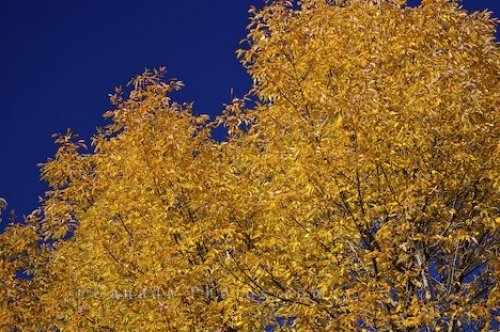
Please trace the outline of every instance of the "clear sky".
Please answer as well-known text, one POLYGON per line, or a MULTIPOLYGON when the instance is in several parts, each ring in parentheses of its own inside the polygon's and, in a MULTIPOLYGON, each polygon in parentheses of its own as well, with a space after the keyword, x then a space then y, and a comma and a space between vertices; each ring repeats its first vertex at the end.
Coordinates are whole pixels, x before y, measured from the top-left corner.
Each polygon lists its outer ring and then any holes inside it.
MULTIPOLYGON (((264 0, 144 0, 138 1, 112 0, 0 0, 0 197, 4 197, 19 215, 27 214, 36 207, 38 196, 42 196, 46 186, 40 182, 37 164, 54 155, 56 148, 50 135, 71 128, 87 141, 95 131, 95 127, 104 125, 102 114, 110 108, 107 96, 115 86, 123 84, 146 67, 152 68, 164 65, 168 67, 168 76, 181 79, 187 86, 177 97, 177 101, 195 101, 195 112, 216 115, 231 98, 231 88, 236 96, 241 96, 249 89, 250 82, 245 71, 238 62, 234 53, 246 32, 245 28, 248 22, 248 8, 252 5, 261 6, 264 0)), ((464 0, 464 6, 471 10, 490 8, 496 17, 500 17, 500 0, 464 0)))

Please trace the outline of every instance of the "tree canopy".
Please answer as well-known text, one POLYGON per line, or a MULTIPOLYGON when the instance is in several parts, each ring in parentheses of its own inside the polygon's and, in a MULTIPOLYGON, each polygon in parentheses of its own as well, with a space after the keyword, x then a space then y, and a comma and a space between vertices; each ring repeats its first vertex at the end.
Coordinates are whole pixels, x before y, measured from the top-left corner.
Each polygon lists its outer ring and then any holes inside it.
POLYGON ((270 1, 261 9, 252 8, 246 47, 236 52, 255 84, 245 97, 234 99, 216 120, 193 113, 191 105, 174 102, 169 95, 183 86, 178 80, 164 80, 165 68, 144 72, 110 97, 114 108, 104 114, 110 122, 93 137, 90 148, 71 131, 56 136, 57 155, 42 166, 42 178, 51 186, 39 208, 21 223, 10 225, 0 237, 0 328, 6 331, 256 331, 275 325, 286 331, 491 331, 498 316, 499 291, 500 155, 500 54, 494 33, 497 21, 486 12, 466 13, 456 1, 425 0, 417 7, 409 7, 401 0, 307 0, 299 1, 270 1), (210 134, 218 125, 228 128, 228 139, 219 143, 210 134))

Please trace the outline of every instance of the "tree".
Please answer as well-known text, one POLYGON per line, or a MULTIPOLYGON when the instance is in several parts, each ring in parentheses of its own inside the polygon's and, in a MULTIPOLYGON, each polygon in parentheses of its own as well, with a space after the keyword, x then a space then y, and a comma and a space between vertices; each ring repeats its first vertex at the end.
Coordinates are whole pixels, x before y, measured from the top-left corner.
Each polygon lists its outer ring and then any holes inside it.
POLYGON ((406 7, 404 1, 339 0, 271 1, 260 10, 255 9, 247 39, 249 47, 237 53, 255 83, 246 99, 235 99, 215 122, 192 113, 191 105, 174 103, 168 95, 183 85, 179 81, 163 81, 164 69, 144 72, 110 98, 116 109, 104 114, 111 122, 92 139, 92 152, 70 131, 55 138, 60 147, 55 158, 42 166, 42 176, 51 186, 41 207, 24 225, 11 226, 0 238, 1 267, 10 282, 0 287, 3 329, 27 331, 258 331, 279 321, 283 330, 312 331, 418 331, 490 331, 498 309, 500 190, 499 52, 494 37, 495 21, 487 12, 468 14, 453 1, 427 0, 415 8, 406 7), (228 141, 216 142, 209 132, 221 124, 229 129, 228 141), (15 277, 19 270, 29 271, 28 278, 15 277), (255 101, 254 106, 246 106, 247 98, 255 101))

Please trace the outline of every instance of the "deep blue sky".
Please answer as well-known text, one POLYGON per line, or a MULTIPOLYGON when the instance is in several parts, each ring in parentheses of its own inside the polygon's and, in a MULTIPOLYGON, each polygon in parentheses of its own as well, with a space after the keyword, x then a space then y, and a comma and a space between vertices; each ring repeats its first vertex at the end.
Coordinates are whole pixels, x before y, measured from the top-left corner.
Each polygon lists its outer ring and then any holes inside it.
MULTIPOLYGON (((236 96, 244 94, 250 85, 247 75, 234 55, 240 41, 246 34, 245 27, 248 22, 248 8, 252 5, 262 6, 263 0, 143 0, 139 1, 97 0, 0 0, 0 197, 4 197, 19 215, 26 214, 37 206, 37 197, 43 194, 46 185, 40 182, 37 164, 54 155, 56 146, 52 143, 51 134, 72 128, 87 140, 95 131, 95 127, 103 125, 102 114, 110 108, 107 96, 115 86, 123 84, 146 67, 150 68, 167 65, 169 75, 180 79, 188 85, 178 96, 180 101, 195 101, 195 112, 217 114, 222 110, 223 104, 231 100, 230 92, 233 87, 236 96)), ((498 0, 464 0, 467 9, 493 9, 496 17, 500 17, 500 4, 498 0)))

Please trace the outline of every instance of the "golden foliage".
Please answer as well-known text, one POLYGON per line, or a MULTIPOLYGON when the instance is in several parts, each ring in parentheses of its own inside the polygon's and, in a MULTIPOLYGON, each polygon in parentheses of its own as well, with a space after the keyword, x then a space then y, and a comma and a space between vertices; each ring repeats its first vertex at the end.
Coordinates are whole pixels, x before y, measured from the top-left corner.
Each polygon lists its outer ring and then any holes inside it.
POLYGON ((104 114, 111 122, 94 137, 90 154, 80 152, 87 147, 70 132, 56 137, 60 147, 55 158, 42 165, 42 175, 51 187, 39 211, 28 218, 26 225, 11 226, 0 237, 0 268, 4 282, 0 287, 0 327, 7 331, 153 331, 257 331, 276 323, 276 317, 294 317, 293 324, 285 324, 283 331, 345 331, 375 329, 379 331, 460 330, 469 324, 486 331, 491 327, 491 310, 498 309, 500 193, 500 143, 499 88, 500 57, 494 37, 495 21, 486 13, 467 14, 454 1, 428 0, 416 8, 406 7, 404 1, 337 0, 271 1, 261 10, 253 9, 247 39, 249 47, 236 52, 255 83, 249 96, 258 102, 247 108, 244 99, 235 99, 215 122, 192 113, 191 105, 174 103, 168 95, 183 85, 177 81, 163 81, 164 69, 147 71, 132 80, 125 92, 120 88, 110 97, 115 109, 104 114), (218 143, 211 138, 212 128, 222 125, 229 129, 228 141, 218 143), (15 277, 21 271, 29 271, 29 277, 15 277))

